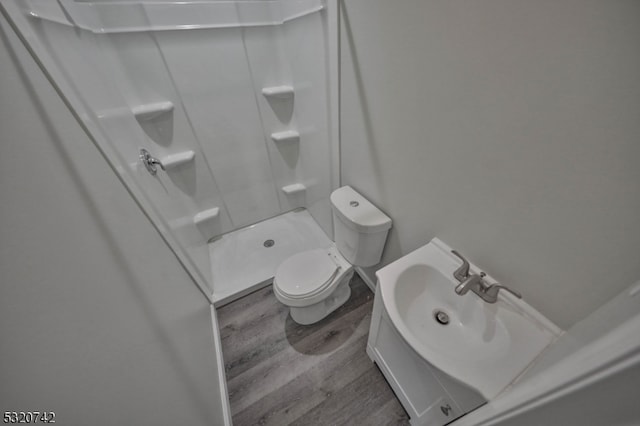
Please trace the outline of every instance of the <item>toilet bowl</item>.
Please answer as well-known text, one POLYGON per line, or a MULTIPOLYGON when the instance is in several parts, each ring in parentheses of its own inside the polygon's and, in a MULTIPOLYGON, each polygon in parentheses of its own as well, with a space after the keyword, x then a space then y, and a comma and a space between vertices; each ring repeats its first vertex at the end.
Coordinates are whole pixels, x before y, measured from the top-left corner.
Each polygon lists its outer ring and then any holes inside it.
POLYGON ((290 314, 297 323, 307 325, 317 322, 347 301, 350 296, 349 282, 353 276, 353 267, 339 252, 334 245, 326 249, 319 249, 302 252, 290 257, 281 264, 277 270, 273 283, 274 293, 280 302, 290 307, 290 314))
POLYGON ((347 301, 351 292, 349 284, 354 272, 354 266, 371 266, 379 263, 388 231, 391 226, 391 219, 349 186, 345 186, 334 191, 331 195, 334 228, 335 244, 325 249, 310 250, 293 255, 284 261, 277 269, 273 283, 274 294, 279 301, 289 307, 292 319, 299 324, 308 325, 321 320, 347 301))

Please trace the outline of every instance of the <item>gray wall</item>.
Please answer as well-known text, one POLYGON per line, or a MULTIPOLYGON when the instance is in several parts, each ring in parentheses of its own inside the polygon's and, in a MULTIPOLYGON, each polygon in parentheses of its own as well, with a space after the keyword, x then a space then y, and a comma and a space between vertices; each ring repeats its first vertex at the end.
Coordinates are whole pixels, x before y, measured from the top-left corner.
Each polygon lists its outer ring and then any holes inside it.
POLYGON ((422 1, 344 0, 342 8, 341 59, 341 138, 342 183, 354 186, 395 220, 382 264, 392 261, 438 236, 507 285, 522 291, 527 301, 563 328, 567 328, 634 281, 640 273, 637 255, 640 251, 640 89, 640 2, 632 1, 569 0, 536 2, 507 0, 426 2, 422 1))
POLYGON ((201 425, 222 424, 222 407, 212 328, 210 306, 79 127, 2 18, 0 24, 0 335, 0 411, 55 411, 57 425, 112 425, 116 424, 161 425, 170 424, 201 425))

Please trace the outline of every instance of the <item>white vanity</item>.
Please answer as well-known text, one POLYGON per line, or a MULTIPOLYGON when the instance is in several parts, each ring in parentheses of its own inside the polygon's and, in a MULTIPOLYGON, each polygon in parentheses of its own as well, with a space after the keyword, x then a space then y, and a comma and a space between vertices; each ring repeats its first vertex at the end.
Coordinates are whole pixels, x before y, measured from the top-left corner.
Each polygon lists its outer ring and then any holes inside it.
MULTIPOLYGON (((461 263, 441 240, 435 240, 378 271, 378 280, 367 348, 368 355, 378 365, 411 418, 412 425, 440 426, 446 424, 480 406, 500 393, 560 334, 560 329, 527 304, 509 294, 500 292, 497 303, 487 303, 471 292, 460 296, 454 290, 458 282, 452 276, 461 263)), ((485 276, 486 283, 495 282, 490 276, 485 276)), ((471 273, 481 272, 471 264, 471 273)))

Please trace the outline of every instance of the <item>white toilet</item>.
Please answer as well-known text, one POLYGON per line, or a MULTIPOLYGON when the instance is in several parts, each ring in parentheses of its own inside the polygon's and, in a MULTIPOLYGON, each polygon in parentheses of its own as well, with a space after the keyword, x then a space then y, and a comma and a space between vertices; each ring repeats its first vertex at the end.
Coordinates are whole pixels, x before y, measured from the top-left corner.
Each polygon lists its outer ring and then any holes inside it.
POLYGON ((390 218, 349 186, 344 186, 334 191, 330 198, 332 206, 335 244, 328 248, 311 250, 296 254, 285 260, 277 269, 273 283, 274 293, 279 301, 290 307, 291 316, 295 322, 305 325, 314 323, 324 318, 347 301, 351 293, 349 283, 354 273, 353 266, 372 266, 379 263, 388 233, 392 223, 390 218))

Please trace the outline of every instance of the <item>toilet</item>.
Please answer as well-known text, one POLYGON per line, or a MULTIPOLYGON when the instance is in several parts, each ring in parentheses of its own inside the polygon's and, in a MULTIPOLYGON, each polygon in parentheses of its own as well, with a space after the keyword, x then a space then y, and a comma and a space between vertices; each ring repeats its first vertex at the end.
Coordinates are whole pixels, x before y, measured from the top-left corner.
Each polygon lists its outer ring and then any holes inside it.
POLYGON ((320 321, 347 301, 351 292, 349 284, 354 272, 354 266, 366 267, 375 265, 380 262, 388 232, 392 224, 391 219, 348 185, 334 191, 330 197, 333 215, 334 237, 335 243, 325 249, 308 250, 294 255, 285 260, 277 269, 273 283, 274 294, 279 301, 289 307, 292 319, 299 324, 308 325, 320 321))

